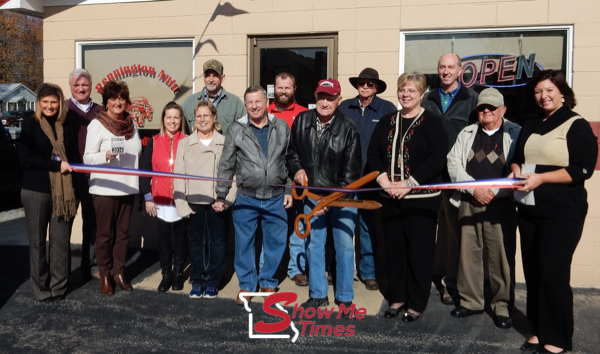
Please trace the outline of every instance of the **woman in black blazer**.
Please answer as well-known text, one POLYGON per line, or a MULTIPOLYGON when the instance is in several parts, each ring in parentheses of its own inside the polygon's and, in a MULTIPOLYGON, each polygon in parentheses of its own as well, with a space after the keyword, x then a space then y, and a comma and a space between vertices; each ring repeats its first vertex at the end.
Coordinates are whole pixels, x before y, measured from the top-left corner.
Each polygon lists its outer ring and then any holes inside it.
POLYGON ((61 88, 57 85, 45 83, 38 88, 35 115, 23 122, 19 147, 20 161, 23 168, 23 178, 21 195, 28 231, 30 250, 30 275, 36 300, 40 302, 50 302, 54 300, 64 300, 69 273, 70 257, 69 253, 71 228, 77 207, 71 173, 73 169, 68 162, 67 151, 71 150, 70 130, 63 127, 67 112, 67 108, 61 88), (49 226, 49 257, 46 257, 46 238, 49 226))

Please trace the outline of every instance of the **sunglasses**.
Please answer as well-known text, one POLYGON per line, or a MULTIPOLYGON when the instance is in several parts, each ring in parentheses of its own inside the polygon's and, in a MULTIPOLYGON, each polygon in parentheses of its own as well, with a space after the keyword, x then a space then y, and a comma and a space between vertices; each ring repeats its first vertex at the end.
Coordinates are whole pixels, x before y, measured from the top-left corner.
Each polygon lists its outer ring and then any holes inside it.
POLYGON ((478 106, 477 105, 476 110, 479 112, 484 112, 486 109, 492 112, 496 111, 499 107, 495 107, 490 105, 484 105, 486 104, 478 106))
POLYGON ((357 82, 357 86, 360 87, 365 86, 365 85, 369 88, 373 88, 375 85, 375 83, 371 82, 359 82, 361 81, 357 82))

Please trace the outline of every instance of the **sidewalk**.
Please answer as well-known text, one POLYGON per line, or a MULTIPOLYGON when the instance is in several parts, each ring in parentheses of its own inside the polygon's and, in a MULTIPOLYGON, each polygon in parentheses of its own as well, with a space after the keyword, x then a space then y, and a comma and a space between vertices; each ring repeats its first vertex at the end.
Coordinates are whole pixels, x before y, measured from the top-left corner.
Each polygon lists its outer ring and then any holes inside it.
MULTIPOLYGON (((0 223, 0 353, 251 353, 255 352, 292 353, 520 353, 519 348, 528 332, 525 316, 520 312, 525 310, 525 289, 520 284, 516 293, 516 311, 513 315, 515 328, 507 330, 496 329, 489 314, 460 319, 450 316, 451 306, 442 305, 433 287, 427 310, 416 323, 404 323, 397 319, 382 318, 386 305, 380 292, 366 291, 361 282, 355 282, 356 306, 367 308, 368 315, 363 319, 313 319, 317 325, 354 326, 354 336, 310 336, 308 331, 294 343, 284 339, 249 339, 248 312, 241 306, 236 305, 233 298, 238 292, 235 275, 215 300, 188 298, 190 284, 181 292, 158 293, 155 289, 160 279, 156 253, 144 251, 132 253, 127 269, 136 290, 129 292, 118 291, 111 297, 101 294, 96 278, 84 284, 80 281, 78 250, 73 249, 71 288, 66 301, 40 305, 34 301, 28 278, 28 254, 24 218, 0 223)), ((575 320, 574 353, 600 353, 600 290, 575 289, 575 320)), ((281 319, 263 313, 261 301, 257 300, 250 305, 255 322, 262 320, 271 324, 281 319)), ((298 293, 298 302, 303 302, 308 296, 308 288, 298 287, 287 279, 280 284, 280 292, 289 291, 298 293)), ((297 329, 303 329, 299 319, 293 319, 297 329)))

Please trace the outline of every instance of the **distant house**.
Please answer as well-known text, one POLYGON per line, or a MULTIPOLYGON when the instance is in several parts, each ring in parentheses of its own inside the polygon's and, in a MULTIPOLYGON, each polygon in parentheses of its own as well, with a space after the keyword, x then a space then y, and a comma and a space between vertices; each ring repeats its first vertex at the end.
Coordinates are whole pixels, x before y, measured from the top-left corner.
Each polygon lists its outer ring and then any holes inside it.
POLYGON ((11 84, 0 84, 0 112, 34 110, 35 108, 35 103, 37 96, 34 92, 23 84, 19 83, 15 83, 11 84))

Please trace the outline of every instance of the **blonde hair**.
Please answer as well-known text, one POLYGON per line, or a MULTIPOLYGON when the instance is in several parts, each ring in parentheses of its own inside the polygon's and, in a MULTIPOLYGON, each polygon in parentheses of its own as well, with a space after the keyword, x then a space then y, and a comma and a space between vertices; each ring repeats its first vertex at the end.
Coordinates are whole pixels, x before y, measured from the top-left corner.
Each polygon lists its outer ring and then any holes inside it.
POLYGON ((41 118, 42 114, 42 110, 40 102, 44 98, 48 96, 57 96, 60 105, 59 108, 59 112, 57 117, 57 121, 61 124, 65 121, 68 109, 68 107, 65 102, 64 95, 62 89, 57 85, 49 83, 44 83, 38 88, 37 95, 34 118, 39 122, 41 118))
POLYGON ((404 73, 398 78, 397 83, 397 89, 400 89, 409 83, 414 83, 414 84, 421 94, 422 94, 426 91, 427 87, 426 77, 422 73, 418 72, 413 72, 409 73, 404 73))
MULTIPOLYGON (((201 107, 207 107, 213 115, 217 117, 214 124, 213 129, 217 131, 217 132, 221 132, 222 131, 222 127, 220 123, 218 121, 217 110, 213 103, 210 101, 202 100, 197 103, 194 109, 194 118, 195 120, 196 111, 201 107)), ((194 124, 193 128, 192 126, 192 131, 196 131, 196 125, 194 124)))
POLYGON ((167 103, 163 109, 161 116, 161 124, 160 131, 158 135, 162 135, 166 134, 166 128, 164 122, 166 111, 170 109, 175 109, 179 111, 180 115, 181 123, 179 129, 184 135, 187 130, 187 122, 185 118, 184 119, 184 114, 183 110, 181 106, 175 102, 171 101, 171 102, 167 103))

